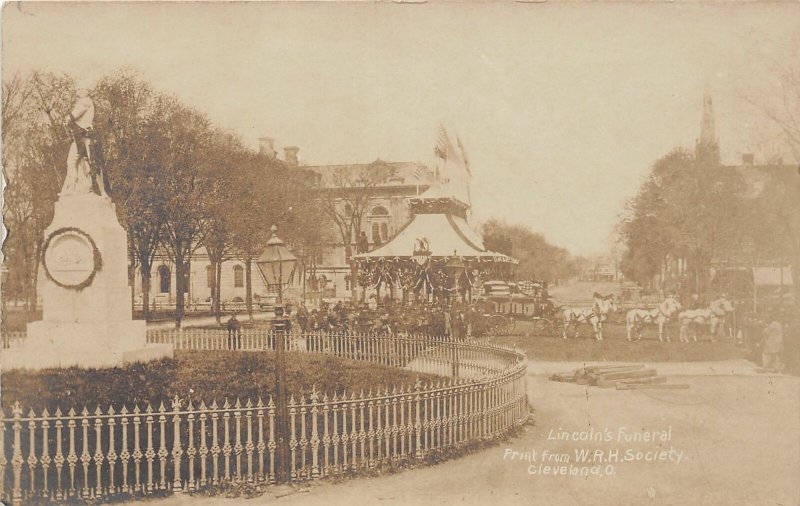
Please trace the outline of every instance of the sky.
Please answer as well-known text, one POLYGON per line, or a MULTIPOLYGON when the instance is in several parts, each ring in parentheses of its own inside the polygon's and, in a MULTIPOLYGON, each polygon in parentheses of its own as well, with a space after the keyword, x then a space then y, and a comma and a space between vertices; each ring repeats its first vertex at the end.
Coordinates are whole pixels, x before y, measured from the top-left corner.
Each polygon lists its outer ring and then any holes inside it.
POLYGON ((800 33, 800 3, 730 4, 568 4, 511 2, 402 4, 396 3, 5 3, 2 14, 2 76, 38 69, 68 73, 88 88, 102 75, 127 66, 154 85, 206 113, 215 125, 235 131, 255 149, 261 136, 275 137, 278 146, 299 145, 301 164, 367 163, 377 159, 435 164, 434 151, 439 123, 460 134, 473 166, 473 214, 477 222, 493 218, 528 226, 574 254, 606 252, 613 244, 613 231, 626 200, 632 197, 654 161, 677 146, 693 147, 699 129, 704 88, 712 91, 723 162, 736 163, 744 152, 754 152, 757 160, 782 152, 776 131, 742 98, 769 89, 768 65, 786 58, 786 45, 800 33))

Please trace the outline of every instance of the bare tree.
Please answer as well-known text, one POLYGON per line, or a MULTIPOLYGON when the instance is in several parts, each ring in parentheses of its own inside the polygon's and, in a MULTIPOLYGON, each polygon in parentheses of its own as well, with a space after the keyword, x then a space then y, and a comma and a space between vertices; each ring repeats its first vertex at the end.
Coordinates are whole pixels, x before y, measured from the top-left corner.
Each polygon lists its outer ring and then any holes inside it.
POLYGON ((163 173, 158 164, 160 151, 167 149, 162 134, 165 126, 158 123, 159 117, 153 110, 156 95, 152 88, 135 74, 127 71, 120 71, 102 78, 91 91, 97 107, 97 129, 103 142, 104 157, 118 216, 128 235, 131 265, 129 282, 133 294, 134 288, 135 267, 138 267, 142 283, 142 302, 145 319, 149 319, 152 264, 161 244, 161 237, 165 217, 164 210, 165 197, 162 190, 163 173))
MULTIPOLYGON (((343 167, 335 169, 331 174, 322 176, 318 191, 320 204, 326 215, 333 223, 338 231, 345 250, 346 261, 350 262, 357 236, 362 230, 362 222, 369 204, 374 195, 374 189, 394 175, 395 169, 384 162, 376 161, 366 167, 343 167)), ((356 296, 355 283, 351 283, 351 295, 355 300, 356 296)), ((356 278, 355 266, 351 264, 351 280, 356 278)))
MULTIPOLYGON (((744 99, 763 115, 782 132, 787 145, 792 152, 796 163, 800 162, 800 35, 785 43, 786 52, 780 59, 764 58, 767 68, 760 83, 763 87, 758 91, 743 94, 744 99)), ((789 257, 795 277, 794 286, 796 304, 800 305, 800 284, 796 279, 800 270, 800 214, 797 203, 800 199, 800 165, 792 178, 781 181, 788 198, 778 198, 779 208, 775 211, 785 218, 781 222, 782 230, 780 237, 790 245, 789 257)))
POLYGON ((16 78, 3 83, 3 119, 9 121, 3 131, 3 160, 8 182, 4 202, 4 216, 9 235, 4 247, 12 285, 16 285, 24 296, 27 308, 34 309, 37 297, 37 275, 44 239, 44 230, 52 221, 54 205, 63 182, 70 137, 65 120, 75 95, 75 83, 69 76, 36 72, 26 79, 16 78))

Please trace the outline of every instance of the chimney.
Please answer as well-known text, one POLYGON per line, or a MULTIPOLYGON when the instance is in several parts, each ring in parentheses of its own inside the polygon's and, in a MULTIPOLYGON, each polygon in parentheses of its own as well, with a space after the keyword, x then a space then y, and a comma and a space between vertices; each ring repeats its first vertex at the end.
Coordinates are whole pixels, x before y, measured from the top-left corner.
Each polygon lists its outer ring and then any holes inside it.
POLYGON ((742 155, 742 164, 750 166, 754 165, 754 154, 752 153, 745 153, 743 154, 742 155))
POLYGON ((259 154, 265 155, 271 159, 276 157, 277 153, 274 148, 275 139, 270 137, 259 137, 259 154))
POLYGON ((284 158, 287 164, 291 166, 298 166, 299 164, 298 157, 299 147, 293 146, 284 147, 284 158))

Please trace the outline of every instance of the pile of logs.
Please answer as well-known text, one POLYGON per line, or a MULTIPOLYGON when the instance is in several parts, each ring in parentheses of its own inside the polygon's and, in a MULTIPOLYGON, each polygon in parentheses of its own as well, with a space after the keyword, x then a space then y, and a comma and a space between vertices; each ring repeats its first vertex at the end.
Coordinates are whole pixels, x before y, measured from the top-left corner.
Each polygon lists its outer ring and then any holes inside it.
POLYGON ((653 368, 647 368, 642 364, 627 365, 585 366, 572 371, 554 374, 549 378, 553 381, 577 383, 575 384, 596 386, 602 388, 615 388, 619 390, 657 389, 682 389, 689 388, 689 384, 677 384, 667 383, 667 377, 657 375, 657 371, 653 368))

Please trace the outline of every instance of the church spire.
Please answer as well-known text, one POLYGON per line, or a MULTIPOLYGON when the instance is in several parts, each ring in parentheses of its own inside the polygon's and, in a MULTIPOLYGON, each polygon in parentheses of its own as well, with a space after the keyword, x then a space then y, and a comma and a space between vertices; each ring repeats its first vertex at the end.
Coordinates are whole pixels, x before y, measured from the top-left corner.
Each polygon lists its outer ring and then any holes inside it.
POLYGON ((718 142, 715 131, 714 112, 712 99, 710 89, 706 85, 703 102, 700 136, 696 143, 696 160, 700 162, 719 164, 720 159, 718 142))

